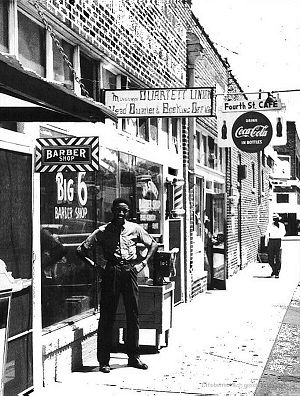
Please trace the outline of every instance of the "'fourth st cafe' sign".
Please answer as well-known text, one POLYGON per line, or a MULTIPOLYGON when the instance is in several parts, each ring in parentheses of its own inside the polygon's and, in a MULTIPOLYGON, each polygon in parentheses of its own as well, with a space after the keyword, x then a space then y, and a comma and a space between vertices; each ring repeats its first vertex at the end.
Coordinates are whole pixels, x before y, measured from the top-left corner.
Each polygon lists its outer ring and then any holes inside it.
POLYGON ((236 147, 243 151, 252 153, 262 151, 267 145, 276 146, 281 146, 286 144, 286 124, 283 117, 285 107, 279 97, 271 99, 269 95, 266 100, 260 100, 226 101, 217 106, 217 115, 218 143, 219 147, 236 147))
POLYGON ((243 151, 248 152, 257 152, 263 150, 270 142, 272 138, 273 130, 272 125, 269 119, 264 115, 258 112, 248 112, 239 116, 234 123, 232 127, 232 138, 237 148, 243 151))

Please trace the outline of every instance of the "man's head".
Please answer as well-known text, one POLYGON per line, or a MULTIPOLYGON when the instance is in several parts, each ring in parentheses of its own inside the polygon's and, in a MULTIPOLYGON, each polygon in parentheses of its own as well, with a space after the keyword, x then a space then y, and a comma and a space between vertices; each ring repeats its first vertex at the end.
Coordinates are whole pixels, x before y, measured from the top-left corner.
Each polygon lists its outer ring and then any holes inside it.
POLYGON ((274 213, 272 217, 274 223, 278 223, 280 219, 280 216, 276 213, 274 213))
POLYGON ((113 216, 113 221, 118 223, 123 224, 125 220, 130 209, 130 203, 124 198, 116 198, 113 202, 111 210, 112 210, 113 216))

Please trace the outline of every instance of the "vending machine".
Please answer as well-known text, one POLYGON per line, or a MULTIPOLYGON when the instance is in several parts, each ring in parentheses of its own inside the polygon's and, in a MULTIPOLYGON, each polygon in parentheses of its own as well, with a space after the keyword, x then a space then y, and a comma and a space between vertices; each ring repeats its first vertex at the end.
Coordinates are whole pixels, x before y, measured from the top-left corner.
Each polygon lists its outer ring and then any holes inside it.
POLYGON ((4 374, 6 359, 8 328, 9 319, 10 307, 12 292, 12 283, 6 270, 4 262, 0 259, 0 377, 0 396, 4 395, 3 394, 4 374))

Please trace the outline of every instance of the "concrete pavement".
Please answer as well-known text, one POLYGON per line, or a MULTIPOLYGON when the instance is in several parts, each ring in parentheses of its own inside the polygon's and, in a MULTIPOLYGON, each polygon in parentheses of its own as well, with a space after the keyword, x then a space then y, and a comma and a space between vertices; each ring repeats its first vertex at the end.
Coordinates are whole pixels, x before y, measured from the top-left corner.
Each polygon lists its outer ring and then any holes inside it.
POLYGON ((294 294, 291 302, 286 312, 277 337, 258 385, 255 394, 256 396, 277 395, 300 396, 300 286, 298 286, 294 294))
MULTIPOLYGON (((119 353, 112 354, 111 365, 112 371, 108 374, 99 372, 95 354, 85 361, 82 372, 75 372, 63 378, 62 382, 46 387, 38 396, 56 396, 69 394, 73 396, 82 395, 86 392, 90 396, 99 395, 110 396, 117 395, 132 396, 140 394, 144 396, 169 395, 254 395, 255 391, 261 384, 261 379, 267 368, 267 364, 290 303, 298 284, 299 270, 295 259, 289 260, 287 254, 284 258, 283 267, 279 279, 270 278, 270 268, 268 264, 254 263, 227 280, 227 290, 223 291, 215 290, 200 294, 192 302, 174 307, 173 327, 170 332, 169 346, 162 348, 158 354, 152 353, 143 354, 141 359, 149 365, 149 369, 145 371, 127 367, 127 358, 125 354, 119 353)), ((276 393, 276 383, 273 389, 275 393, 257 393, 258 396, 267 395, 291 395, 287 393, 276 393)), ((145 335, 141 330, 141 345, 145 339, 149 340, 149 331, 145 335)), ((269 392, 267 383, 262 392, 269 392)))

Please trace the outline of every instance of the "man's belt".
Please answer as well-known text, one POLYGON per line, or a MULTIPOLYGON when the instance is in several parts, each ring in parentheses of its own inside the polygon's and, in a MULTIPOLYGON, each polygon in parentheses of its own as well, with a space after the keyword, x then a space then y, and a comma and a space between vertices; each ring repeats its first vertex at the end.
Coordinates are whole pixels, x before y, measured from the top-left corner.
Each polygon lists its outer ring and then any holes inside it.
POLYGON ((112 266, 118 266, 125 270, 128 270, 136 264, 137 264, 137 259, 129 260, 122 259, 120 260, 112 260, 108 261, 108 264, 112 266))

